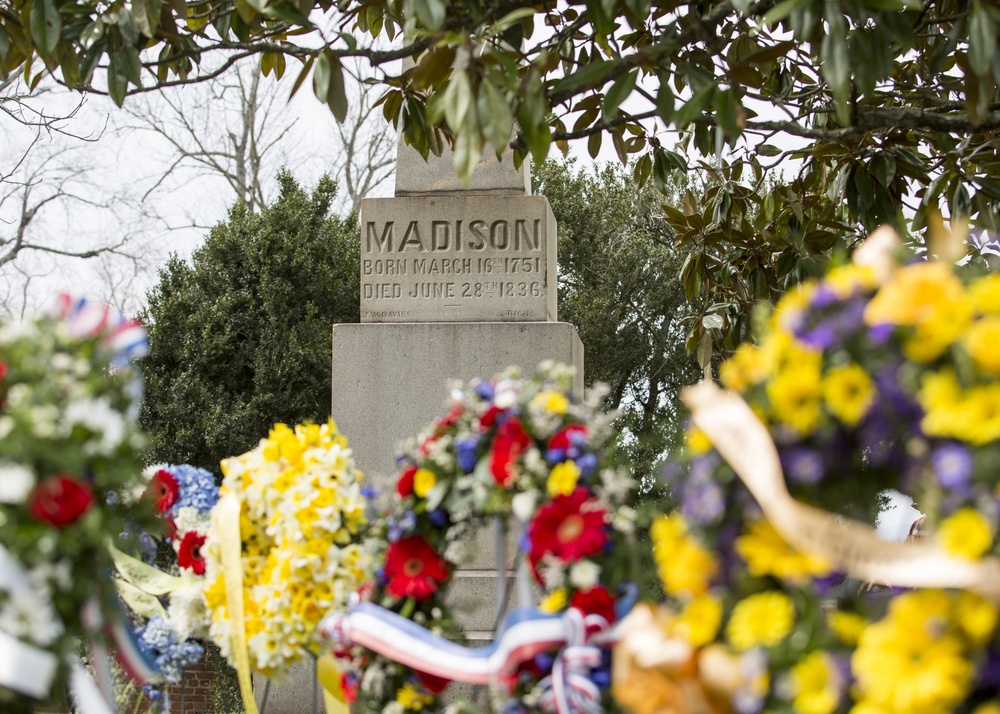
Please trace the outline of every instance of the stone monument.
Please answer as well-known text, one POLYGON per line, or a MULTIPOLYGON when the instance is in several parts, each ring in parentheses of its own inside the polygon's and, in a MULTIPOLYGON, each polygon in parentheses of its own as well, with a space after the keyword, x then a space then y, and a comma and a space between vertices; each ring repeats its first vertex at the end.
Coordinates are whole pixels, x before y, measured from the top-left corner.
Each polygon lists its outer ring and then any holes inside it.
MULTIPOLYGON (((394 495, 397 446, 447 410, 449 380, 489 377, 513 364, 529 375, 546 358, 576 366, 576 391, 583 392, 583 347, 573 325, 556 322, 556 224, 546 197, 531 196, 527 164, 516 170, 509 152, 498 162, 492 151, 479 165, 469 186, 464 186, 454 173, 449 152, 426 161, 400 138, 394 197, 361 200, 361 324, 341 324, 333 326, 332 357, 332 415, 353 449, 359 467, 385 499, 394 495)), ((499 585, 493 533, 482 533, 478 557, 472 567, 456 571, 449 595, 458 603, 474 603, 462 621, 472 645, 492 639, 499 585)), ((311 663, 303 663, 291 682, 271 690, 266 714, 296 714, 310 710, 313 693, 311 663)), ((507 567, 511 568, 515 552, 507 547, 507 567)))

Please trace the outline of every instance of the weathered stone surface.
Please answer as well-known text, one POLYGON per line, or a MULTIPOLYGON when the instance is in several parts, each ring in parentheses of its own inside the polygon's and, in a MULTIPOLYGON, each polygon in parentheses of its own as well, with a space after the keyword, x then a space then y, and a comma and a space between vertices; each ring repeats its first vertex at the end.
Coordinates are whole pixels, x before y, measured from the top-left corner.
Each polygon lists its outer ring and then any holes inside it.
POLYGON ((333 327, 332 416, 348 438, 358 464, 383 494, 392 494, 397 470, 394 459, 400 442, 417 435, 421 428, 448 411, 448 382, 453 379, 488 378, 511 365, 519 366, 525 374, 533 373, 541 361, 551 359, 577 367, 576 391, 583 392, 583 347, 575 328, 568 323, 511 323, 344 324, 333 327))
POLYGON ((361 209, 361 322, 382 322, 555 321, 557 317, 556 252, 556 223, 546 198, 527 196, 502 197, 464 194, 421 198, 363 199, 361 209))
POLYGON ((440 157, 429 155, 427 161, 413 148, 405 144, 401 135, 399 140, 394 193, 397 197, 447 193, 487 193, 495 195, 525 196, 531 194, 530 177, 528 167, 530 161, 525 161, 519 169, 515 168, 511 151, 507 150, 498 162, 494 150, 486 146, 468 187, 456 176, 453 166, 453 152, 446 146, 440 157))

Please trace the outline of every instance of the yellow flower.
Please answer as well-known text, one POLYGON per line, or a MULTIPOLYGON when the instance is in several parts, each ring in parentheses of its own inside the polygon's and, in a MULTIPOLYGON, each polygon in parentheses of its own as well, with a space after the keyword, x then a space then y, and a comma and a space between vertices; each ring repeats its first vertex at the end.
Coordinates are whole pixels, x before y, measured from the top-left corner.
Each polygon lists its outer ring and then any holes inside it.
POLYGON ((726 629, 726 636, 730 643, 738 652, 760 646, 774 646, 789 634, 794 623, 795 612, 793 604, 788 596, 779 591, 767 591, 750 596, 738 602, 733 611, 726 629))
POLYGON ((805 656, 791 669, 789 679, 793 709, 800 714, 830 714, 836 709, 840 699, 843 680, 832 658, 826 652, 816 651, 805 656))
POLYGON ((806 281, 796 285, 787 291, 777 303, 768 323, 770 331, 789 331, 796 320, 807 308, 817 287, 817 283, 813 281, 806 281))
POLYGON ((744 392, 747 388, 764 380, 767 374, 761 352, 755 345, 748 343, 743 343, 736 350, 733 355, 720 366, 719 375, 722 382, 725 386, 739 392, 744 392))
POLYGON ((842 642, 847 645, 855 645, 867 625, 866 619, 859 614, 840 611, 834 611, 829 613, 827 622, 834 635, 842 642))
POLYGON ((558 588, 549 594, 539 605, 539 610, 545 613, 556 613, 560 612, 566 607, 567 599, 567 592, 565 588, 558 588))
POLYGON ((998 614, 996 606, 980 596, 968 591, 964 591, 959 594, 955 609, 955 618, 959 627, 976 646, 983 646, 992 639, 997 624, 998 614))
POLYGON ((893 714, 949 711, 966 698, 975 670, 961 639, 951 625, 949 617, 952 604, 949 597, 941 591, 910 591, 894 599, 885 618, 867 627, 862 634, 851 661, 860 702, 893 714))
POLYGON ((805 360, 797 364, 790 363, 768 381, 766 390, 777 420, 793 427, 803 436, 810 434, 818 424, 821 415, 820 400, 822 394, 819 365, 813 360, 805 360))
POLYGON ((689 535, 685 519, 681 514, 675 513, 668 516, 662 516, 655 521, 650 531, 654 546, 654 557, 657 563, 660 577, 666 593, 673 596, 683 595, 697 597, 706 593, 710 582, 717 570, 718 564, 714 556, 689 535))
POLYGON ((830 563, 822 557, 797 551, 788 544, 767 520, 759 520, 749 525, 745 533, 735 540, 735 549, 747 564, 751 574, 758 576, 772 575, 801 585, 813 577, 828 575, 831 568, 830 563))
POLYGON ((431 489, 436 485, 437 481, 435 474, 429 470, 420 468, 414 473, 413 487, 414 493, 421 498, 425 498, 431 489))
POLYGON ((962 342, 978 368, 984 372, 994 376, 1000 376, 1000 322, 1000 315, 992 315, 975 321, 964 334, 962 342))
POLYGON ((420 711, 435 700, 433 696, 417 689, 410 683, 406 683, 403 687, 397 690, 396 701, 408 710, 420 711))
POLYGON ((712 447, 712 443, 702 430, 695 426, 691 425, 685 432, 685 440, 692 456, 700 456, 710 451, 712 447))
POLYGON ((705 595, 693 599, 674 620, 673 627, 674 633, 683 638, 694 647, 702 647, 714 640, 721 624, 723 610, 721 602, 715 598, 705 595))
POLYGON ((874 401, 875 391, 871 380, 865 370, 855 362, 850 364, 833 368, 829 371, 823 381, 824 398, 829 409, 836 417, 849 426, 855 426, 867 413, 874 401))
POLYGON ((871 266, 850 263, 831 269, 823 280, 823 285, 834 292, 836 296, 842 299, 849 297, 859 291, 867 291, 876 287, 878 283, 876 272, 871 266))
POLYGON ((569 400, 563 393, 553 390, 544 390, 535 395, 530 404, 531 409, 560 415, 565 414, 569 406, 569 400))
POLYGON ((968 289, 969 300, 976 312, 980 314, 995 314, 1000 313, 1000 274, 990 274, 973 282, 968 289))
POLYGON ((980 704, 973 712, 973 714, 1000 714, 1000 703, 993 701, 980 704))
POLYGON ((550 496, 565 495, 572 493, 576 486, 581 472, 576 463, 571 460, 567 460, 558 464, 552 468, 547 481, 547 491, 550 496))
POLYGON ((937 531, 936 539, 943 549, 952 556, 972 560, 976 559, 989 551, 993 543, 994 531, 992 527, 982 516, 978 511, 970 507, 965 507, 943 521, 937 531))

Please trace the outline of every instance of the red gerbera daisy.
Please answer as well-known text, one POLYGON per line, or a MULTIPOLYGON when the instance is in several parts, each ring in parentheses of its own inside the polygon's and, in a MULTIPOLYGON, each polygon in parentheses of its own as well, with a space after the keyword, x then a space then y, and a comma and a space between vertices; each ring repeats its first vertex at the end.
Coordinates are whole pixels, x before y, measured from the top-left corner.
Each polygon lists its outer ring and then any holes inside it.
POLYGON ((494 442, 491 469, 493 477, 501 485, 506 488, 515 475, 513 465, 523 449, 531 443, 531 439, 523 429, 520 420, 515 417, 504 422, 499 428, 494 442))
POLYGON ((411 466, 402 473, 397 481, 396 488, 397 493, 401 498, 405 498, 413 494, 414 477, 418 469, 416 466, 411 466))
POLYGON ((178 552, 178 564, 181 568, 190 569, 197 575, 204 575, 206 566, 205 560, 200 551, 205 542, 205 536, 200 534, 195 531, 186 531, 180 542, 178 552))
POLYGON ((599 552, 604 548, 608 540, 606 530, 606 511, 599 501, 590 497, 589 491, 579 485, 570 495, 559 495, 541 507, 528 529, 530 544, 529 558, 533 568, 548 553, 565 562, 571 562, 599 552))
POLYGON ((480 423, 482 430, 487 430, 493 427, 496 421, 497 417, 505 411, 494 405, 491 405, 487 411, 480 417, 480 423))
POLYGON ((579 610, 586 615, 594 614, 602 616, 609 624, 613 624, 616 619, 614 606, 616 600, 605 587, 598 585, 584 591, 577 591, 570 600, 570 606, 579 610))
POLYGON ((438 590, 438 585, 448 577, 450 571, 448 562, 436 553, 432 546, 421 536, 411 536, 390 544, 387 551, 384 571, 389 592, 399 598, 412 597, 418 600, 425 600, 438 590))
POLYGON ((57 474, 49 477, 39 484, 32 494, 29 504, 29 513, 37 520, 59 528, 67 527, 77 521, 96 502, 93 493, 88 483, 67 475, 57 474))
POLYGON ((174 504, 178 498, 179 488, 177 480, 170 472, 165 469, 161 469, 155 473, 150 482, 147 493, 154 501, 157 510, 161 513, 167 512, 174 504))

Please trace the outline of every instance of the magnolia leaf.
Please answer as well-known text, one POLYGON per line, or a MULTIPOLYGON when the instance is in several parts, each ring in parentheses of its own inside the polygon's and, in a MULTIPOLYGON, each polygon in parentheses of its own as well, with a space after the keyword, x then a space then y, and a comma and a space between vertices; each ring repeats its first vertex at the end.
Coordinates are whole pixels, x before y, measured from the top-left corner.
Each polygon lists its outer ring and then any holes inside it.
POLYGON ((57 46, 62 26, 60 16, 53 0, 33 0, 31 11, 31 32, 36 47, 41 54, 47 55, 52 53, 57 46))
POLYGON ((328 90, 326 100, 338 122, 342 124, 346 119, 348 108, 348 101, 346 92, 343 68, 338 56, 328 52, 330 69, 328 90))
POLYGON ((638 68, 616 80, 606 94, 602 111, 603 118, 605 122, 609 121, 615 118, 621 104, 633 91, 636 85, 638 68))
POLYGON ((989 9, 982 0, 973 0, 969 21, 969 49, 968 54, 969 64, 977 76, 986 76, 990 74, 992 67, 992 61, 996 46, 997 24, 989 9))

